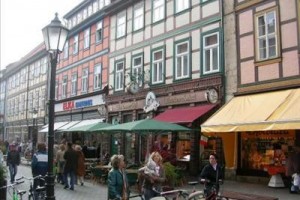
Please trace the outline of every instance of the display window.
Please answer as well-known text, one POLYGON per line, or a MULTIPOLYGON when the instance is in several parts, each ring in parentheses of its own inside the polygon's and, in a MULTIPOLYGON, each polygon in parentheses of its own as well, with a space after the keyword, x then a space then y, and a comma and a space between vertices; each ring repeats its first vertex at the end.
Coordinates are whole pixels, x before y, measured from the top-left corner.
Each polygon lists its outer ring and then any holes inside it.
POLYGON ((260 170, 265 171, 270 166, 285 166, 288 153, 293 148, 295 140, 295 131, 290 131, 284 130, 282 131, 267 131, 249 132, 245 132, 241 133, 240 148, 241 146, 241 168, 243 169, 256 170, 260 170))

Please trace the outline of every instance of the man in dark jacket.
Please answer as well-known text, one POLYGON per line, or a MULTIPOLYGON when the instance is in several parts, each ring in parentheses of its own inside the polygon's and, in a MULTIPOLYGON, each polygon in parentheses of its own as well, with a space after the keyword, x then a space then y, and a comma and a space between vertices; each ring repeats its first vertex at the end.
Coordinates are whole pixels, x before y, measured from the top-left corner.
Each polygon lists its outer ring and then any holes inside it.
POLYGON ((9 167, 11 183, 14 183, 15 179, 15 177, 17 173, 18 166, 20 163, 21 157, 20 159, 20 154, 17 148, 17 145, 13 143, 9 147, 9 151, 7 155, 7 164, 9 167))
POLYGON ((220 166, 217 162, 217 155, 215 154, 210 154, 209 159, 209 164, 206 165, 203 169, 200 176, 201 180, 201 182, 205 182, 205 192, 207 196, 209 196, 211 192, 211 189, 214 185, 216 188, 218 194, 219 186, 219 181, 222 181, 223 177, 223 175, 222 170, 220 166))
POLYGON ((64 155, 65 162, 64 171, 64 177, 65 189, 70 188, 70 190, 74 190, 75 179, 77 168, 78 159, 78 155, 72 146, 72 143, 68 143, 67 146, 67 150, 64 155), (68 180, 68 176, 70 176, 70 186, 69 188, 68 180))

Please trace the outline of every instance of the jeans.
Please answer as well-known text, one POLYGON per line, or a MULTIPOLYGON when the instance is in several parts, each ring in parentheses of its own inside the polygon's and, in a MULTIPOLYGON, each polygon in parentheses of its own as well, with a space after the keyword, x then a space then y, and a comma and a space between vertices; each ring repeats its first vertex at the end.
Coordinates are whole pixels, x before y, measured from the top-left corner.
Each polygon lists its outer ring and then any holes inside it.
POLYGON ((15 177, 17 173, 17 164, 13 164, 9 163, 9 167, 11 182, 13 183, 15 181, 15 177))
POLYGON ((143 188, 143 192, 144 198, 145 200, 149 200, 154 197, 158 196, 158 193, 156 192, 151 189, 143 188))
POLYGON ((66 187, 69 187, 68 178, 69 175, 70 177, 70 189, 74 189, 75 179, 75 172, 73 171, 67 171, 69 172, 64 172, 64 182, 66 187))

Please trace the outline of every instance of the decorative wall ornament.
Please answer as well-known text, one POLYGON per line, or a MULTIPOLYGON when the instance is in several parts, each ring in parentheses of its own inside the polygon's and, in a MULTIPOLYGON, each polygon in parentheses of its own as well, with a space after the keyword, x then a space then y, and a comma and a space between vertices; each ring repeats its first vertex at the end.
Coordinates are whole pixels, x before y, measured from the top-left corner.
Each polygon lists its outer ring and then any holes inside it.
POLYGON ((147 93, 145 101, 144 112, 147 113, 154 110, 155 112, 157 109, 160 105, 158 101, 157 102, 156 97, 154 93, 150 91, 150 92, 147 93))

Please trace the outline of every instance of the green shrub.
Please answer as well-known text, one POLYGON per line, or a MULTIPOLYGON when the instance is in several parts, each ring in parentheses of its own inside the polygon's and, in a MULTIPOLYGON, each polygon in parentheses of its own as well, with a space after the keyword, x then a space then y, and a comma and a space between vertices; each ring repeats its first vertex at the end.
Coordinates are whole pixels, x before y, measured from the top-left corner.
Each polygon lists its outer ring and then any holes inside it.
POLYGON ((162 165, 164 165, 164 167, 166 178, 167 179, 166 182, 169 186, 173 187, 178 185, 179 184, 181 180, 179 179, 181 178, 177 172, 176 171, 176 167, 169 162, 166 162, 162 165))

